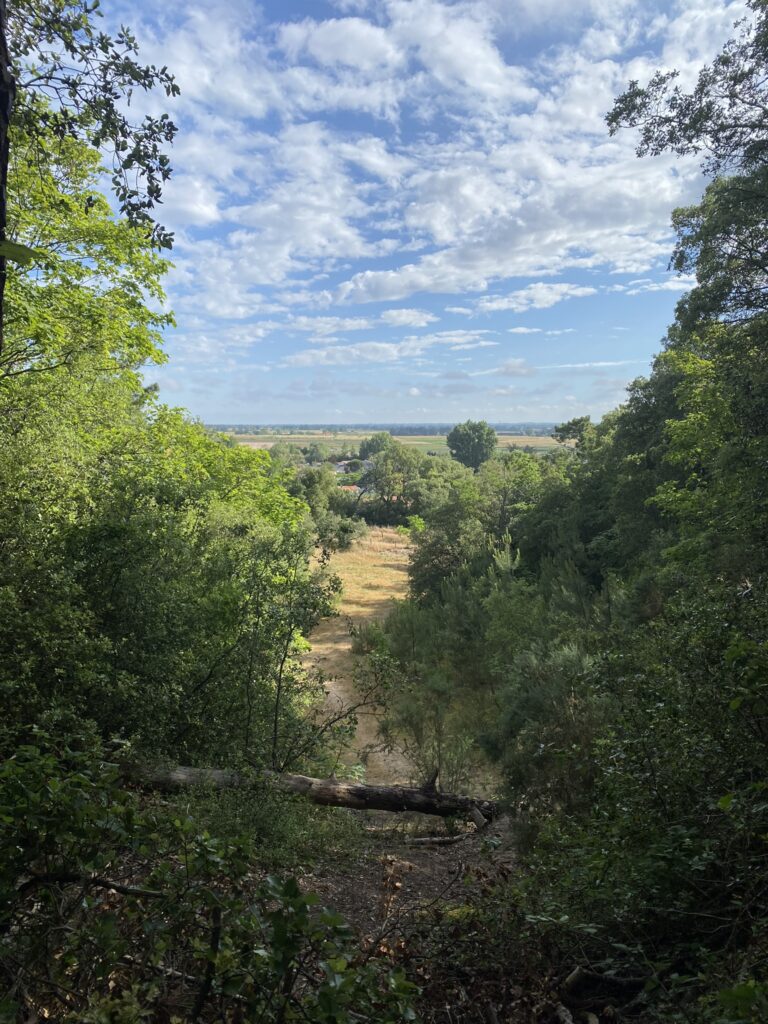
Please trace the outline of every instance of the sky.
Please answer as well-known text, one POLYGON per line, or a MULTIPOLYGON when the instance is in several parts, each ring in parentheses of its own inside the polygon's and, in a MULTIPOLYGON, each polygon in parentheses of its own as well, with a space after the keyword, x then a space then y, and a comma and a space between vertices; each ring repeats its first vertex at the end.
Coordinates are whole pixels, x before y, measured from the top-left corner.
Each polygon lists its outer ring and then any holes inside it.
POLYGON ((169 66, 182 90, 177 100, 151 99, 147 110, 167 109, 179 126, 160 220, 176 234, 166 292, 178 325, 166 334, 167 365, 146 371, 165 400, 210 423, 306 423, 562 421, 586 413, 598 417, 621 402, 628 382, 646 373, 689 280, 669 272, 672 209, 696 201, 705 185, 694 158, 637 158, 632 130, 610 138, 603 118, 631 78, 645 82, 657 68, 678 68, 684 86, 719 49, 746 8, 721 0, 290 0, 276 2, 169 0, 109 1, 109 17, 129 23, 139 40, 142 59, 169 66))

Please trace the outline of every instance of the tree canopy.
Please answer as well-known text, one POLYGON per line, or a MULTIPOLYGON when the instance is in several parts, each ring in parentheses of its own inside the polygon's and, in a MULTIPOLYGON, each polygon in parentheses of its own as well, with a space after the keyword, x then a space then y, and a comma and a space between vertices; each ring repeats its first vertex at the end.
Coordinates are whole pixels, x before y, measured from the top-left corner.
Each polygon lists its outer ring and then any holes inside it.
POLYGON ((51 138, 82 140, 111 159, 112 183, 121 212, 132 225, 147 227, 154 243, 167 248, 173 238, 154 218, 154 211, 162 195, 162 186, 171 173, 170 159, 164 148, 172 142, 177 129, 167 112, 134 118, 124 102, 136 93, 160 89, 168 98, 177 95, 179 90, 168 68, 139 63, 137 40, 130 30, 123 26, 115 36, 99 30, 100 0, 59 0, 53 5, 47 0, 21 0, 8 6, 2 25, 15 91, 11 126, 13 134, 24 137, 28 145, 49 145, 51 138))
POLYGON ((380 431, 361 441, 359 448, 359 458, 365 460, 378 453, 386 449, 395 443, 391 434, 387 431, 380 431))
POLYGON ((497 437, 495 432, 486 421, 476 421, 468 420, 463 423, 454 426, 447 436, 447 444, 452 457, 469 468, 476 470, 493 455, 497 442, 497 437))

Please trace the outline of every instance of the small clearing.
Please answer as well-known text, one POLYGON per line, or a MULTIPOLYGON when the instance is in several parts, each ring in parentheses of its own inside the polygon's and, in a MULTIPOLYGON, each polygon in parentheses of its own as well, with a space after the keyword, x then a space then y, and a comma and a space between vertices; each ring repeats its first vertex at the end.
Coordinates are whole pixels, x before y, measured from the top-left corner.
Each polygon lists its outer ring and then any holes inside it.
MULTIPOLYGON (((395 600, 406 598, 408 588, 407 572, 410 547, 408 540, 393 528, 374 527, 348 550, 333 555, 330 568, 343 581, 338 616, 322 620, 310 637, 312 648, 306 663, 320 670, 327 679, 329 708, 354 704, 358 697, 355 676, 359 658, 352 651, 352 628, 384 619, 395 600)), ((377 713, 363 710, 359 713, 355 741, 341 758, 349 764, 365 763, 367 782, 379 784, 390 784, 408 781, 410 770, 407 761, 395 751, 382 751, 378 734, 377 713)))
MULTIPOLYGON (((472 1022, 487 1019, 477 1015, 477 1001, 483 1002, 483 989, 490 988, 489 1002, 497 996, 498 980, 483 981, 469 995, 447 967, 423 975, 421 946, 433 920, 445 925, 445 914, 456 916, 454 927, 462 932, 485 888, 514 870, 514 843, 507 819, 495 821, 487 832, 476 834, 472 825, 413 814, 350 810, 345 813, 361 818, 361 842, 351 845, 347 856, 322 857, 297 872, 300 885, 340 912, 357 933, 363 950, 392 956, 393 964, 407 967, 424 985, 426 1002, 437 1007, 450 1003, 453 1008, 444 1019, 441 1009, 429 1015, 431 1021, 472 1022), (456 843, 418 846, 412 840, 429 835, 448 838, 455 829, 456 843)), ((322 621, 310 636, 312 647, 306 663, 321 670, 327 680, 329 708, 352 704, 359 698, 356 683, 357 656, 353 653, 350 627, 384 620, 394 601, 407 597, 410 544, 393 528, 372 528, 366 537, 332 558, 331 569, 343 580, 338 616, 322 621)), ((340 758, 345 764, 366 764, 366 782, 385 785, 407 782, 412 773, 409 763, 399 752, 381 748, 377 713, 360 713, 354 740, 340 758)))

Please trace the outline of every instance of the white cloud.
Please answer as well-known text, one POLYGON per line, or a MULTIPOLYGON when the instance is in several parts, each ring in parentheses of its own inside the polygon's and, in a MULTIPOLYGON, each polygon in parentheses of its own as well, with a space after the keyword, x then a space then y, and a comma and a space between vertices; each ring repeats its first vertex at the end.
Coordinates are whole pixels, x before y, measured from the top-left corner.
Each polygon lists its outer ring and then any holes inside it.
POLYGON ((443 90, 463 89, 484 99, 496 101, 530 101, 536 94, 524 69, 507 64, 495 43, 493 24, 483 3, 450 5, 432 0, 388 0, 387 9, 391 22, 391 35, 402 44, 412 49, 420 63, 443 90))
POLYGON ((536 368, 529 365, 525 359, 521 358, 512 358, 497 366, 487 369, 473 372, 469 375, 473 377, 488 376, 503 376, 524 377, 529 376, 534 373, 536 368))
POLYGON ((288 329, 311 333, 320 338, 340 332, 355 331, 369 329, 372 323, 370 319, 357 317, 349 318, 331 316, 327 317, 315 317, 299 315, 289 318, 285 324, 288 329))
POLYGON ((621 360, 617 361, 599 361, 572 363, 542 365, 535 368, 541 370, 590 369, 634 365, 648 362, 648 360, 621 360))
POLYGON ((393 185, 397 185, 407 171, 413 168, 414 162, 410 158, 391 151, 384 140, 373 136, 364 136, 353 142, 338 141, 337 151, 347 162, 355 165, 362 170, 393 185))
MULTIPOLYGON (((659 65, 678 66, 683 84, 717 51, 746 5, 725 0, 574 0, 569 5, 553 0, 333 0, 333 18, 285 3, 281 23, 269 23, 267 11, 244 0, 165 1, 162 12, 151 9, 137 28, 145 59, 170 66, 183 90, 170 114, 182 124, 162 213, 178 237, 168 291, 180 325, 171 345, 187 365, 219 371, 223 359, 243 359, 243 365, 328 366, 393 365, 463 348, 490 347, 498 343, 480 332, 415 334, 435 322, 434 295, 448 296, 445 314, 478 317, 500 334, 556 336, 574 332, 551 317, 541 328, 509 327, 510 313, 552 309, 565 300, 613 290, 631 296, 674 293, 691 286, 694 279, 663 277, 671 245, 670 211, 701 194, 698 160, 665 156, 637 161, 632 131, 608 138, 603 115, 630 78, 647 79, 659 65), (395 306, 365 314, 355 305, 378 302, 395 306), (343 342, 347 332, 372 332, 356 345, 343 342), (314 344, 296 352, 298 334, 314 344), (617 273, 629 275, 629 284, 615 284, 617 273), (265 345, 255 362, 250 348, 265 345)), ((585 305, 579 356, 598 333, 588 322, 596 303, 585 305)), ((108 16, 121 17, 127 0, 117 0, 108 16)), ((586 362, 560 365, 563 370, 591 368, 586 362)))
POLYGON ((514 358, 507 361, 500 366, 497 371, 500 375, 509 376, 528 376, 533 372, 533 368, 527 365, 526 360, 521 358, 514 358))
POLYGON ((504 296, 491 296, 480 299, 478 303, 478 309, 483 312, 503 310, 511 310, 515 312, 524 312, 531 309, 544 309, 571 298, 588 296, 596 294, 597 288, 566 283, 551 283, 537 282, 504 296))
POLYGON ((385 30, 359 17, 352 17, 319 22, 309 19, 280 26, 278 33, 278 43, 289 58, 294 61, 305 55, 309 55, 321 64, 346 66, 369 70, 381 66, 396 66, 401 63, 403 56, 385 30))
POLYGON ((452 350, 487 346, 496 343, 487 341, 482 337, 488 331, 446 331, 422 335, 412 335, 399 342, 363 342, 344 346, 337 345, 306 350, 287 356, 284 361, 285 366, 340 366, 373 363, 392 363, 420 357, 423 353, 435 346, 447 346, 452 350))
POLYGON ((454 344, 450 346, 451 351, 469 350, 474 349, 491 347, 495 347, 500 344, 497 342, 486 340, 480 340, 478 341, 454 344))
POLYGON ((697 282, 695 276, 682 275, 675 278, 658 281, 648 279, 631 282, 625 286, 619 286, 614 290, 621 291, 630 296, 638 295, 643 293, 664 291, 675 292, 685 291, 695 286, 697 282))
POLYGON ((392 326, 399 327, 399 326, 422 327, 437 321, 438 317, 426 311, 410 308, 398 308, 384 311, 381 315, 381 321, 392 326))

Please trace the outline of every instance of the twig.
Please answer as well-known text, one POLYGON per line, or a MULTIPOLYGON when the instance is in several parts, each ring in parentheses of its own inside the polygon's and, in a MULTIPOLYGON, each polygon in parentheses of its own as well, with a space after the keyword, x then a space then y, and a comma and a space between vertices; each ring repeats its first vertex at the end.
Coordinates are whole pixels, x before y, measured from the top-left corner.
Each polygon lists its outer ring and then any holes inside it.
POLYGON ((192 1023, 198 1021, 210 993, 216 968, 216 958, 220 945, 222 926, 222 913, 220 907, 214 907, 212 913, 212 924, 210 944, 210 952, 203 979, 195 1001, 191 1016, 192 1023))
POLYGON ((469 832, 455 836, 434 836, 414 838, 405 838, 406 845, 411 846, 421 845, 424 846, 450 845, 466 840, 476 835, 477 833, 469 832))
POLYGON ((39 885, 68 884, 79 883, 86 887, 94 887, 107 889, 123 895, 150 898, 161 898, 164 894, 160 891, 130 886, 100 876, 71 872, 49 872, 42 874, 34 875, 18 886, 17 893, 22 895, 39 885))

